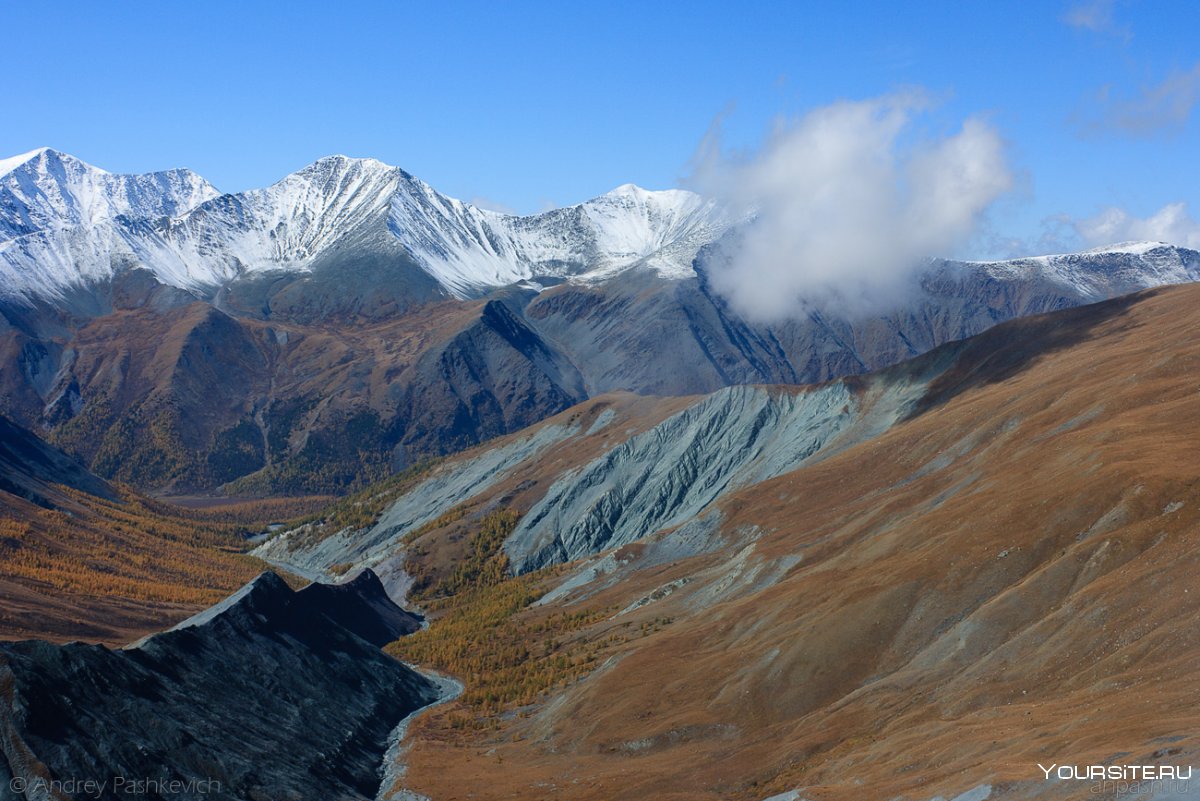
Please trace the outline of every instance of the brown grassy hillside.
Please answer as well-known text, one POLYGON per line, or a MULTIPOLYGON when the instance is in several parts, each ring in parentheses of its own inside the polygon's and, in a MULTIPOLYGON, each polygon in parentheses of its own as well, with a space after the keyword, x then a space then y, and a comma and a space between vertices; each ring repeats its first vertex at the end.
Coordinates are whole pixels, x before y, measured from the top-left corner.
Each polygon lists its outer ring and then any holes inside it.
POLYGON ((275 513, 292 512, 297 502, 265 504, 256 512, 247 504, 202 511, 187 510, 147 500, 122 489, 113 501, 61 486, 53 488, 62 506, 48 509, 0 491, 0 639, 42 638, 55 641, 76 640, 121 644, 172 624, 216 602, 268 567, 245 553, 244 533, 260 526, 275 513))
MULTIPOLYGON (((725 499, 721 526, 730 546, 718 553, 643 568, 638 544, 620 553, 619 581, 516 616, 527 629, 566 611, 587 623, 551 634, 554 648, 589 659, 583 676, 524 706, 449 704, 414 723, 407 784, 436 799, 757 799, 798 787, 807 799, 932 798, 989 783, 995 797, 1067 797, 1081 788, 1037 786, 1038 762, 1194 762, 1200 747, 1200 679, 1200 448, 1200 286, 1185 286, 1002 325, 953 349, 954 360, 913 416, 881 436, 725 499), (463 726, 464 713, 487 725, 463 726)), ((533 643, 530 659, 548 659, 533 643)))

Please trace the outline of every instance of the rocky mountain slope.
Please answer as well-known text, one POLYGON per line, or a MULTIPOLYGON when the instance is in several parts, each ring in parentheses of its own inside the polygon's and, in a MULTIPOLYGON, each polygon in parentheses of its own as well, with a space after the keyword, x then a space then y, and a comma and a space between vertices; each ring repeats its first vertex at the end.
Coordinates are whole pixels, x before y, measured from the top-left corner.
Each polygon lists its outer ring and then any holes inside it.
POLYGON ((1187 280, 1199 262, 1192 252, 1157 246, 1141 252, 1096 253, 1061 259, 985 265, 941 264, 927 278, 920 296, 892 314, 856 322, 814 311, 804 319, 767 327, 739 319, 697 278, 671 280, 635 271, 598 285, 566 284, 543 291, 511 290, 484 301, 441 300, 401 310, 384 296, 338 294, 333 287, 289 287, 298 323, 280 311, 265 319, 225 310, 160 284, 144 273, 127 273, 110 288, 115 311, 77 324, 54 323, 52 333, 36 330, 52 318, 21 313, 0 335, 0 359, 14 367, 0 374, 0 401, 5 412, 81 458, 97 473, 146 488, 207 489, 236 482, 233 492, 326 492, 520 429, 591 396, 622 390, 665 395, 702 393, 741 383, 805 383, 878 369, 1014 317, 1082 303, 1148 283, 1187 280), (358 310, 348 316, 310 321, 326 292, 358 310), (1064 283, 1059 272, 1069 264, 1074 283, 1064 283))
POLYGON ((94 496, 111 500, 115 498, 115 490, 104 481, 87 470, 79 462, 8 420, 0 416, 0 491, 25 499, 45 508, 51 508, 70 504, 70 500, 61 491, 60 487, 66 487, 94 496))
POLYGON ((187 799, 316 798, 374 799, 382 779, 381 763, 393 728, 414 710, 436 700, 437 688, 418 674, 382 653, 377 647, 412 631, 417 623, 389 601, 370 572, 339 588, 313 586, 294 593, 278 576, 267 572, 218 606, 168 631, 121 650, 78 644, 59 646, 33 641, 0 645, 0 683, 7 689, 0 710, 0 798, 70 797, 187 799), (58 794, 50 782, 72 780, 106 783, 100 793, 82 789, 58 794))
POLYGON ((1036 763, 1192 765, 1200 755, 1190 666, 1200 655, 1200 599, 1193 585, 1200 480, 1191 433, 1200 421, 1195 382, 1198 288, 1186 285, 1018 320, 868 377, 811 388, 743 388, 701 398, 653 399, 622 395, 593 399, 528 431, 460 455, 398 490, 373 527, 289 532, 260 551, 267 558, 293 559, 317 572, 341 556, 443 577, 471 557, 469 533, 482 515, 510 507, 522 516, 504 546, 513 562, 575 559, 565 568, 510 580, 539 580, 547 594, 519 615, 533 631, 551 631, 556 619, 585 621, 534 650, 589 656, 580 679, 562 684, 534 705, 469 734, 455 723, 466 711, 451 705, 416 726, 408 753, 408 784, 433 797, 710 798, 889 798, 1056 799, 1088 796, 1090 785, 1045 780, 1036 763))
POLYGON ((636 542, 650 533, 693 522, 722 496, 825 458, 884 431, 911 412, 946 360, 934 358, 921 374, 846 380, 809 388, 742 386, 701 397, 638 400, 627 396, 604 396, 550 419, 547 423, 442 463, 391 501, 371 528, 335 530, 317 523, 281 533, 254 551, 258 557, 311 577, 328 577, 335 567, 372 567, 387 577, 402 569, 407 545, 432 523, 460 508, 490 508, 512 502, 528 509, 505 546, 511 568, 520 574, 636 542))

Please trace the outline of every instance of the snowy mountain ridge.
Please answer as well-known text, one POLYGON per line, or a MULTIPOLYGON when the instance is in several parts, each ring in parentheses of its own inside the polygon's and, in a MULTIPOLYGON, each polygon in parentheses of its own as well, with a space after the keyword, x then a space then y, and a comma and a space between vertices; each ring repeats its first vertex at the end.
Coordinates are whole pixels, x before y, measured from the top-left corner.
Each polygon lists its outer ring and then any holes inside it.
MULTIPOLYGON (((403 170, 370 158, 325 157, 265 188, 224 195, 197 174, 183 169, 138 175, 115 175, 47 147, 0 161, 0 299, 52 302, 131 268, 146 268, 165 284, 209 295, 240 276, 263 271, 307 272, 326 254, 343 245, 349 256, 372 249, 390 253, 399 247, 449 294, 462 299, 513 283, 604 282, 632 267, 647 267, 668 280, 692 277, 695 255, 740 221, 730 219, 715 202, 683 189, 649 191, 628 183, 584 203, 527 216, 515 216, 487 210, 444 195, 403 170)), ((934 262, 1001 278, 1035 274, 1093 297, 1200 279, 1200 256, 1162 243, 1124 243, 1084 253, 990 262, 934 262)))
POLYGON ((0 242, 48 229, 80 224, 94 226, 118 216, 153 218, 182 214, 219 194, 215 187, 190 170, 177 169, 140 175, 116 175, 94 167, 72 156, 47 148, 41 148, 15 157, 0 161, 0 242))
POLYGON ((1200 253, 1163 242, 1123 242, 1074 254, 1061 254, 1020 258, 1002 261, 956 262, 942 262, 943 265, 953 265, 959 271, 966 271, 1001 280, 1036 277, 1070 288, 1089 301, 1097 301, 1158 286, 1187 283, 1200 280, 1200 253))
POLYGON ((353 233, 358 241, 394 241, 453 296, 466 297, 493 287, 544 276, 598 280, 641 263, 671 277, 689 276, 696 250, 718 237, 725 227, 713 204, 685 190, 648 191, 629 185, 579 205, 521 218, 489 211, 443 195, 403 170, 372 159, 327 156, 263 189, 224 195, 187 170, 139 175, 113 175, 55 150, 41 149, 0 163, 0 296, 54 299, 73 286, 101 281, 128 267, 145 267, 168 285, 200 291, 214 289, 238 276, 257 271, 305 271, 320 254, 353 233))
POLYGON ((389 219, 390 229, 430 274, 459 298, 485 287, 500 286, 540 277, 573 278, 586 281, 603 280, 633 265, 644 264, 670 279, 694 275, 691 263, 699 249, 719 237, 728 226, 713 203, 685 190, 650 191, 628 184, 581 204, 524 217, 488 211, 439 194, 423 182, 407 176, 408 186, 394 196, 389 219))

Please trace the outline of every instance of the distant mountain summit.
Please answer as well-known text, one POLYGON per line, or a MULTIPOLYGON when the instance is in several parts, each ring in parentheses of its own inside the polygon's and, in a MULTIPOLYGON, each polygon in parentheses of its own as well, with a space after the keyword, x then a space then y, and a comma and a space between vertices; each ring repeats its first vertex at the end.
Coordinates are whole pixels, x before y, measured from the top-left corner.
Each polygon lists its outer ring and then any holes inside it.
POLYGON ((511 216, 485 210, 437 194, 424 183, 411 178, 408 188, 394 197, 389 223, 398 238, 438 282, 457 297, 467 297, 488 289, 530 280, 575 278, 587 282, 601 281, 629 267, 645 265, 667 278, 693 277, 692 262, 701 247, 717 239, 729 225, 712 202, 684 190, 647 191, 629 183, 586 203, 525 217, 511 216))
MULTIPOLYGON (((597 285, 632 267, 645 267, 668 281, 695 277, 693 262, 702 248, 718 241, 734 223, 714 202, 686 190, 649 191, 628 183, 584 203, 529 216, 513 216, 483 209, 445 195, 401 169, 370 158, 325 157, 265 188, 223 195, 197 174, 183 169, 138 175, 114 175, 61 152, 43 148, 0 161, 0 298, 13 303, 66 303, 81 290, 91 291, 134 269, 146 271, 162 284, 211 299, 235 282, 269 274, 305 275, 356 262, 405 263, 420 269, 446 295, 462 299, 520 283, 537 290, 565 280, 597 285)), ((988 274, 1037 273, 1103 297, 1112 295, 1100 285, 1114 281, 1126 291, 1194 279, 1198 269, 1194 261, 1164 243, 1126 243, 1073 256, 1043 257, 991 263, 988 274), (1099 261, 1117 267, 1116 278, 1096 269, 1099 261)))
POLYGON ((1020 258, 1004 261, 980 262, 936 262, 943 269, 983 276, 992 280, 1037 279, 1051 282, 1070 289, 1085 299, 1097 301, 1157 286, 1189 283, 1200 279, 1200 253, 1161 242, 1123 242, 1078 253, 1020 258))

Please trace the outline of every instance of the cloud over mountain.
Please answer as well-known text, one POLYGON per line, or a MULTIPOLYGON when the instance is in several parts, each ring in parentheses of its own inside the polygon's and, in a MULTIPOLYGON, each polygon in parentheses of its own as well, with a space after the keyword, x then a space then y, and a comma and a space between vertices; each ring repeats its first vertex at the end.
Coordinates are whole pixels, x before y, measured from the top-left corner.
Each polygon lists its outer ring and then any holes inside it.
POLYGON ((810 111, 799 119, 779 121, 759 149, 747 155, 732 155, 723 150, 719 125, 705 138, 695 158, 691 182, 699 191, 719 198, 734 214, 752 213, 754 218, 730 249, 731 257, 712 267, 713 286, 742 313, 762 320, 789 316, 810 302, 833 304, 852 311, 867 311, 890 301, 927 257, 950 252, 970 238, 988 207, 1014 184, 1001 137, 992 125, 972 116, 952 135, 926 138, 917 122, 930 106, 925 94, 913 90, 860 101, 842 101, 810 111))
POLYGON ((1200 247, 1200 222, 1189 213, 1186 203, 1177 202, 1166 205, 1148 217, 1140 218, 1119 207, 1109 207, 1093 217, 1073 222, 1073 226, 1084 242, 1091 246, 1100 246, 1117 242, 1135 240, 1159 241, 1190 248, 1200 247))

